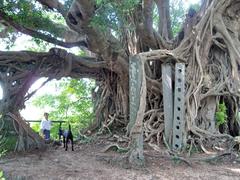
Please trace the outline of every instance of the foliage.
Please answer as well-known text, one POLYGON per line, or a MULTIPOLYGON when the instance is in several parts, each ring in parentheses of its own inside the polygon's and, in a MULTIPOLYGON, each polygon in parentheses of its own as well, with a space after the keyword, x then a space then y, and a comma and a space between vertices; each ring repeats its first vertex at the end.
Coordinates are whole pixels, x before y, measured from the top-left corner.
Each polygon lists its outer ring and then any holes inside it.
POLYGON ((0 157, 4 156, 7 151, 5 150, 1 150, 0 153, 0 157))
MULTIPOLYGON (((63 120, 67 122, 62 125, 63 129, 68 129, 68 125, 70 122, 72 129, 74 136, 78 135, 78 130, 86 127, 90 124, 94 117, 93 114, 93 108, 91 97, 91 91, 94 86, 94 82, 90 80, 83 79, 79 80, 67 78, 64 78, 54 84, 55 88, 58 89, 58 93, 54 94, 47 94, 37 97, 33 101, 33 105, 42 108, 49 107, 49 120, 63 120)), ((51 131, 51 135, 55 138, 57 138, 59 124, 53 124, 51 131)), ((31 127, 36 131, 39 132, 39 124, 35 124, 31 127)))
POLYGON ((31 123, 31 128, 37 133, 41 132, 40 131, 40 123, 31 123))
POLYGON ((47 29, 53 33, 53 34, 58 35, 60 29, 52 23, 52 20, 60 24, 64 24, 64 20, 63 17, 55 13, 49 12, 45 9, 42 9, 38 4, 34 3, 32 3, 32 1, 27 0, 15 1, 13 4, 12 0, 6 0, 5 5, 3 8, 8 15, 10 15, 13 20, 18 23, 27 27, 30 27, 36 29, 49 28, 47 29), (31 17, 31 19, 28 18, 31 17))
POLYGON ((200 4, 196 3, 197 4, 193 4, 189 7, 191 8, 195 10, 195 11, 199 11, 200 9, 200 4))
MULTIPOLYGON (((136 10, 136 6, 139 5, 140 0, 129 0, 122 3, 116 0, 112 1, 113 0, 96 0, 97 6, 96 14, 95 15, 92 20, 91 25, 96 27, 100 30, 104 32, 108 32, 107 30, 111 29, 111 30, 115 32, 115 35, 120 34, 123 27, 127 29, 134 29, 134 22, 131 24, 127 23, 126 19, 132 16, 133 16, 134 10, 136 10)), ((180 31, 184 18, 184 13, 185 15, 187 10, 183 8, 182 4, 183 4, 182 0, 173 0, 171 1, 170 2, 170 14, 172 30, 174 35, 175 35, 180 31)), ((153 21, 154 27, 156 30, 158 26, 159 18, 158 13, 156 5, 155 6, 153 12, 153 21)), ((196 11, 200 5, 196 4, 195 4, 191 6, 193 6, 196 11)))
MULTIPOLYGON (((34 29, 49 36, 57 38, 61 38, 64 30, 61 26, 66 26, 66 23, 63 17, 58 13, 51 11, 47 8, 43 8, 38 2, 27 0, 6 0, 0 2, 0 9, 4 10, 13 20, 19 24, 29 28, 34 29)), ((123 2, 116 0, 96 0, 96 9, 94 17, 92 18, 91 25, 97 27, 100 31, 104 32, 109 33, 109 31, 114 32, 113 34, 117 36, 121 35, 123 27, 127 29, 134 29, 134 22, 128 23, 127 19, 133 16, 135 10, 137 5, 139 5, 140 0, 128 0, 123 2)), ((186 10, 181 6, 183 0, 178 0, 176 1, 170 1, 170 10, 171 22, 174 35, 179 31, 184 18, 184 14, 186 10)), ((7 49, 10 49, 14 44, 17 34, 16 32, 9 32, 8 37, 4 39, 7 44, 7 49)), ((154 24, 157 28, 158 17, 157 8, 155 7, 153 14, 153 18, 154 24)), ((64 6, 66 11, 69 9, 72 2, 72 0, 64 1, 64 6)), ((37 44, 41 44, 44 46, 43 42, 36 38, 31 39, 37 44)))
MULTIPOLYGON (((173 34, 175 37, 180 30, 181 30, 183 22, 184 22, 185 17, 184 17, 187 13, 188 9, 184 8, 183 5, 183 0, 171 0, 170 3, 170 9, 171 25, 173 33, 173 34)), ((198 3, 194 4, 191 4, 189 8, 189 9, 191 8, 197 11, 200 9, 200 4, 198 3)))
POLYGON ((5 180, 4 176, 3 171, 0 170, 0 180, 5 180))
POLYGON ((217 126, 221 125, 226 123, 227 115, 227 109, 225 103, 223 102, 224 103, 219 103, 217 113, 216 111, 216 116, 217 126))
POLYGON ((125 26, 129 28, 132 25, 126 24, 125 18, 126 20, 127 16, 130 16, 136 6, 139 2, 139 0, 128 0, 123 3, 117 0, 96 0, 96 2, 97 8, 96 13, 92 20, 91 25, 98 27, 98 28, 104 32, 105 31, 109 28, 115 32, 119 32, 121 30, 120 26, 125 26))
POLYGON ((181 29, 181 24, 183 23, 184 17, 185 12, 186 14, 186 9, 183 8, 181 4, 183 3, 182 0, 173 0, 171 1, 170 2, 170 10, 171 24, 172 30, 174 37, 181 29))
POLYGON ((15 149, 15 145, 17 141, 17 137, 16 136, 8 135, 4 143, 4 148, 8 150, 9 151, 14 150, 15 149))
POLYGON ((0 39, 0 43, 5 45, 5 49, 10 50, 14 45, 16 40, 20 35, 20 33, 17 33, 9 31, 10 32, 6 34, 8 35, 4 38, 0 39))
MULTIPOLYGON (((5 1, 0 1, 0 9, 6 13, 13 21, 27 28, 35 29, 39 32, 43 33, 52 37, 56 37, 57 38, 62 37, 61 34, 62 34, 64 30, 61 26, 66 25, 64 18, 59 14, 48 10, 47 8, 45 9, 39 4, 37 2, 28 0, 3 0, 5 1)), ((6 48, 8 49, 12 47, 16 38, 15 36, 18 36, 19 33, 13 32, 9 27, 9 33, 7 38, 5 38, 5 43, 9 44, 6 48)), ((68 7, 67 3, 66 4, 68 7)))
POLYGON ((31 51, 40 52, 46 52, 51 48, 54 46, 40 39, 36 38, 31 38, 27 44, 26 42, 26 48, 31 51))
MULTIPOLYGON (((130 0, 126 1, 123 3, 119 3, 119 1, 101 0, 97 0, 97 4, 98 8, 94 17, 91 24, 104 32, 109 28, 114 31, 114 32, 119 33, 123 26, 127 29, 131 29, 135 28, 133 24, 129 24, 125 22, 125 20, 128 16, 132 16, 135 8, 139 3, 139 0, 130 0)), ((170 3, 170 14, 172 30, 174 35, 175 35, 180 31, 184 18, 184 14, 186 14, 186 10, 182 6, 182 0, 172 0, 170 3)), ((153 20, 154 28, 157 29, 159 18, 156 5, 155 5, 153 13, 153 20)), ((196 5, 191 5, 196 9, 197 9, 199 5, 195 4, 196 5)))

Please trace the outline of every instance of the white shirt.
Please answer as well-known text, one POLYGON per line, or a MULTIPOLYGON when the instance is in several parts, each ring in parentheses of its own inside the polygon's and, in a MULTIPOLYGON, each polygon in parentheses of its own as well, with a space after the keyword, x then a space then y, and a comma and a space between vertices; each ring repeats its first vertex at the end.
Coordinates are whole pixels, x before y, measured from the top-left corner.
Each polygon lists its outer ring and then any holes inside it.
POLYGON ((41 120, 40 129, 45 130, 43 129, 50 130, 51 128, 51 121, 49 120, 44 119, 42 121, 41 120))

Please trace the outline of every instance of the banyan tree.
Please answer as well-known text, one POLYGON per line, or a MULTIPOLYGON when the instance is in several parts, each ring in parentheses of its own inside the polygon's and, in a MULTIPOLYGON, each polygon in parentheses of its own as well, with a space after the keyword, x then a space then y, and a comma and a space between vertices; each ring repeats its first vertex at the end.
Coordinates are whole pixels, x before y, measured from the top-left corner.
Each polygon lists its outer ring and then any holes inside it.
MULTIPOLYGON (((95 79, 99 91, 93 92, 96 120, 89 129, 93 131, 109 124, 116 130, 122 130, 129 139, 129 150, 127 154, 131 163, 141 163, 143 159, 143 142, 157 150, 164 141, 173 151, 172 141, 179 136, 173 136, 176 127, 171 127, 168 134, 166 134, 166 124, 174 118, 167 118, 166 106, 173 104, 175 110, 176 90, 182 91, 181 116, 181 150, 189 150, 194 146, 198 146, 204 151, 224 143, 229 147, 234 137, 239 135, 238 112, 238 107, 240 88, 239 83, 240 47, 240 0, 202 0, 199 9, 190 8, 187 12, 179 32, 174 34, 171 21, 169 0, 127 0, 123 1, 115 0, 68 0, 64 1, 56 0, 38 0, 34 1, 26 0, 6 0, 0 2, 0 9, 1 37, 10 36, 14 34, 21 33, 58 46, 57 48, 52 48, 47 52, 19 51, 0 51, 0 82, 4 95, 0 105, 1 118, 0 123, 0 143, 1 149, 7 141, 12 143, 12 148, 18 151, 44 146, 43 140, 28 127, 18 111, 24 108, 24 104, 34 93, 28 93, 29 89, 34 82, 42 77, 48 77, 47 81, 64 77, 81 78, 85 77, 95 79), (78 47, 85 52, 85 56, 69 53, 65 48, 78 47), (221 104, 226 111, 221 113, 223 122, 218 125, 216 115, 219 110, 221 104), (166 90, 163 82, 167 80, 166 72, 171 77, 166 90), (176 70, 178 66, 183 67, 179 72, 183 74, 180 76, 176 70), (180 90, 175 85, 179 82, 183 82, 180 90), (52 12, 59 20, 53 18, 52 12)), ((170 116, 174 116, 175 112, 170 108, 170 116)))

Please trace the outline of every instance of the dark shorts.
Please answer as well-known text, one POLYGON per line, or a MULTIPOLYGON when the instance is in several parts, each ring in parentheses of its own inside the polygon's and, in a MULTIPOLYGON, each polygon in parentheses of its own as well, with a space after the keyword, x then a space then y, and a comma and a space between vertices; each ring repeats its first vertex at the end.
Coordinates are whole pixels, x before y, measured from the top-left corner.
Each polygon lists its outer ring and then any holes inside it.
POLYGON ((43 130, 43 132, 45 140, 49 140, 50 138, 50 130, 45 130, 47 129, 43 130))

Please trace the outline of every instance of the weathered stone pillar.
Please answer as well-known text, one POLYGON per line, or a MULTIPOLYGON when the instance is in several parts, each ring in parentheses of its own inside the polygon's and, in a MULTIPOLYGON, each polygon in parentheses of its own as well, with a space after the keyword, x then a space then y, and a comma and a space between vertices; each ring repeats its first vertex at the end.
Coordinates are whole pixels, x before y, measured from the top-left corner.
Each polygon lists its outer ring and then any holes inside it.
POLYGON ((172 138, 171 137, 173 133, 172 131, 173 125, 173 97, 172 78, 172 69, 170 64, 162 64, 162 76, 163 94, 163 98, 164 116, 164 126, 165 124, 164 132, 166 139, 169 144, 171 144, 171 142, 170 142, 172 138))

